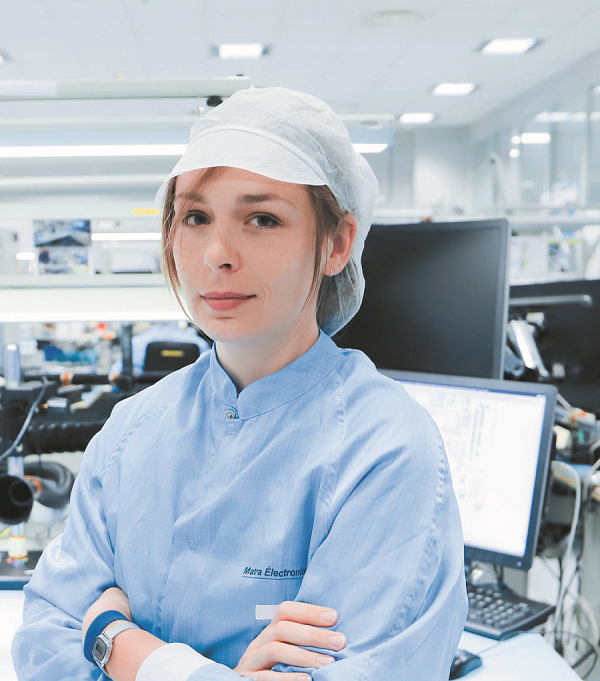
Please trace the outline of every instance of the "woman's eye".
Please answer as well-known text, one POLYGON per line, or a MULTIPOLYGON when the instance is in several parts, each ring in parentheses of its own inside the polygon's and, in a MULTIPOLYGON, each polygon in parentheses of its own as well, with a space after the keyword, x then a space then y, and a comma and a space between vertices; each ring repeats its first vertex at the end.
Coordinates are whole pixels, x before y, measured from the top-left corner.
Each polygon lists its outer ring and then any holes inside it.
POLYGON ((280 221, 273 217, 269 215, 265 214, 260 214, 262 215, 257 215, 252 218, 252 221, 255 221, 256 226, 265 228, 278 226, 280 223, 280 221))
POLYGON ((205 215, 200 213, 193 213, 185 217, 182 224, 189 226, 195 226, 199 225, 206 224, 207 219, 205 215))

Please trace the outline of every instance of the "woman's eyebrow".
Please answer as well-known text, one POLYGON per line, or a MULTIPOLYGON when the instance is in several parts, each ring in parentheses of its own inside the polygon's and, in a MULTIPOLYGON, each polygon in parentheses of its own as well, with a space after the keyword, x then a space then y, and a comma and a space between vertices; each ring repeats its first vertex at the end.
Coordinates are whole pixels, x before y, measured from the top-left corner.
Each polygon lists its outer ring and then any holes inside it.
MULTIPOLYGON (((266 202, 272 200, 279 200, 287 203, 294 207, 294 203, 276 194, 246 194, 238 197, 238 203, 244 205, 266 202)), ((182 199, 198 203, 206 203, 205 197, 199 194, 192 192, 177 194, 174 198, 174 200, 182 199)))
POLYGON ((277 200, 282 201, 289 204, 289 205, 294 206, 293 202, 290 201, 276 194, 261 194, 255 195, 249 194, 245 194, 238 199, 238 203, 243 204, 251 204, 260 203, 272 200, 277 200))
POLYGON ((198 203, 205 203, 206 201, 202 195, 191 192, 176 194, 174 200, 180 199, 184 199, 190 201, 198 203))

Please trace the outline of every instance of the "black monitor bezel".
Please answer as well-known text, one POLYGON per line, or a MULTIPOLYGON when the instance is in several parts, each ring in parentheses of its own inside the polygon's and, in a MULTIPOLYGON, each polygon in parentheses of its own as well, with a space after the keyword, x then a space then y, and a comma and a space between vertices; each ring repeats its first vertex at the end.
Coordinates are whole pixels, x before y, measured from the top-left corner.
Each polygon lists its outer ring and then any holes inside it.
MULTIPOLYGON (((371 233, 376 235, 379 230, 384 237, 388 231, 395 230, 406 233, 413 232, 417 233, 429 232, 433 233, 452 230, 466 232, 470 231, 487 230, 497 231, 500 236, 500 246, 497 254, 499 266, 496 273, 497 279, 495 309, 494 334, 494 345, 492 351, 492 358, 491 375, 486 378, 501 379, 504 375, 505 343, 508 315, 509 287, 509 249, 511 230, 509 222, 506 218, 488 218, 476 220, 452 220, 436 222, 425 221, 417 223, 380 223, 374 222, 371 228, 371 233)), ((344 344, 342 329, 338 345, 342 347, 350 347, 344 344)), ((365 286, 369 286, 368 279, 365 286)), ((367 236, 366 245, 370 236, 367 236)))
POLYGON ((480 389, 494 392, 513 393, 528 395, 545 395, 546 403, 536 473, 525 552, 523 556, 518 556, 491 551, 465 545, 465 562, 479 561, 529 571, 535 555, 543 511, 544 498, 547 482, 551 456, 556 399, 558 391, 554 385, 500 380, 387 370, 378 368, 381 373, 395 380, 408 382, 423 383, 480 389))

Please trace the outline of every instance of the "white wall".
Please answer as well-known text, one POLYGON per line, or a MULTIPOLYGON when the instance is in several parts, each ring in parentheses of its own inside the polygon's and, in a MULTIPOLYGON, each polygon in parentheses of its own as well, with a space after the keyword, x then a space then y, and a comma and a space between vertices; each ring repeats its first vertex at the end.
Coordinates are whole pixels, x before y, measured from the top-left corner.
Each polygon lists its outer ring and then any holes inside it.
POLYGON ((438 214, 451 214, 456 207, 467 211, 470 206, 468 155, 468 130, 464 128, 421 128, 415 131, 414 156, 414 177, 413 200, 415 206, 434 207, 438 214))

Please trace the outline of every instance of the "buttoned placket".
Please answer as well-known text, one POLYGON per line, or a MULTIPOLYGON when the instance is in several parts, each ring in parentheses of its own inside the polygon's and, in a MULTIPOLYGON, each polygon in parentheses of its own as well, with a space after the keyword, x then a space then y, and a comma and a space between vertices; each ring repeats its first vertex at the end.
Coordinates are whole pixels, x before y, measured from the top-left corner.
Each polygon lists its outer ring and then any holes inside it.
POLYGON ((225 418, 230 421, 227 426, 227 432, 231 435, 235 434, 236 430, 235 425, 231 421, 237 419, 238 415, 235 409, 231 408, 231 409, 227 410, 225 414, 225 418))

